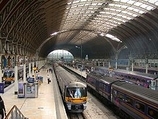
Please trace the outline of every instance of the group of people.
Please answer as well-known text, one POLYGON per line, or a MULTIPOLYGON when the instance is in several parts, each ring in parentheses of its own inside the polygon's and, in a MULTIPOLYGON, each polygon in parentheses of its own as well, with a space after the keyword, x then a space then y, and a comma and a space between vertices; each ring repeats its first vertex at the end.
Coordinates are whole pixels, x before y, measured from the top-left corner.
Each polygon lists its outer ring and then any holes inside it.
POLYGON ((0 97, 0 119, 4 119, 4 118, 6 115, 6 111, 5 107, 4 102, 1 96, 0 97))

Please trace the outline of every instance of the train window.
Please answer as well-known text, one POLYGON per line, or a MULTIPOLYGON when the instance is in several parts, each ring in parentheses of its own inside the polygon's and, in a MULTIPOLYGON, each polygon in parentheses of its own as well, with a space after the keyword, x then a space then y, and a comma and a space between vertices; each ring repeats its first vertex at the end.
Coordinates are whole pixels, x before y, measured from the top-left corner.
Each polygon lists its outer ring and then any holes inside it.
POLYGON ((104 87, 103 83, 99 83, 99 89, 103 90, 104 88, 104 87))
POLYGON ((95 84, 96 80, 94 78, 90 77, 89 76, 87 82, 88 82, 93 85, 95 84))
POLYGON ((66 96, 74 98, 79 98, 87 96, 87 89, 85 88, 67 88, 66 96))
POLYGON ((156 119, 158 119, 158 110, 156 110, 150 107, 148 107, 148 115, 153 118, 156 119))
POLYGON ((134 77, 132 77, 132 80, 135 81, 137 79, 134 77))
POLYGON ((108 91, 108 85, 105 84, 104 87, 104 89, 107 93, 108 91))
POLYGON ((113 97, 117 97, 117 91, 115 90, 113 90, 113 97))
POLYGON ((140 85, 143 86, 144 84, 144 80, 142 79, 140 79, 140 85))
POLYGON ((126 98, 125 102, 130 105, 133 106, 133 99, 129 98, 131 97, 126 97, 126 98))
POLYGON ((140 85, 140 79, 137 78, 136 83, 138 85, 140 85))
POLYGON ((129 77, 128 75, 128 79, 131 79, 130 75, 129 77))
POLYGON ((120 100, 124 101, 124 94, 123 94, 119 92, 118 91, 118 96, 117 96, 120 100))
POLYGON ((137 101, 135 103, 135 108, 141 111, 142 112, 144 112, 145 108, 145 105, 137 101))

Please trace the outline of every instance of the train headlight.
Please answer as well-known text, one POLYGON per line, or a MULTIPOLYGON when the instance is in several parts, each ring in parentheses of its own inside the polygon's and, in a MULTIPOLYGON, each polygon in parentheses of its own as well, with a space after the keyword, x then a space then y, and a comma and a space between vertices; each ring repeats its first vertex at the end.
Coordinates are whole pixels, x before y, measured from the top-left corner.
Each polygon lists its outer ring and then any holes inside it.
POLYGON ((3 78, 3 81, 7 80, 5 79, 7 78, 3 78))
POLYGON ((67 103, 67 106, 68 110, 71 110, 71 104, 69 103, 67 103))
POLYGON ((83 109, 85 110, 87 106, 85 102, 83 105, 83 109))

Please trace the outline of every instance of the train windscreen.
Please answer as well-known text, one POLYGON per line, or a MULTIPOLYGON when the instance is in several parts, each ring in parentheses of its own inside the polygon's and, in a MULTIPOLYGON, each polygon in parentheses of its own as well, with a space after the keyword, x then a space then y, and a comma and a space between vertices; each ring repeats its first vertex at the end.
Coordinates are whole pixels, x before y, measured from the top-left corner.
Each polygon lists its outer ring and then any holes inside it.
POLYGON ((67 88, 66 96, 68 97, 77 98, 86 97, 87 95, 87 93, 86 88, 82 87, 79 87, 75 88, 67 88))
POLYGON ((12 71, 6 71, 5 73, 4 71, 3 77, 9 77, 7 78, 11 77, 14 77, 14 72, 12 71))

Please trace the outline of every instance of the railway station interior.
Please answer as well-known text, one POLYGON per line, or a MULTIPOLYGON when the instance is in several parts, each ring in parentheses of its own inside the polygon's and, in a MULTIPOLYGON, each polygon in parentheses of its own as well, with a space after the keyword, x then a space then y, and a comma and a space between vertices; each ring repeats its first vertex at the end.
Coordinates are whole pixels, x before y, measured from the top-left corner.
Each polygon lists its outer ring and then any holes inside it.
MULTIPOLYGON (((62 101, 60 96, 56 95, 56 89, 54 88, 56 84, 54 71, 50 74, 46 71, 52 68, 52 62, 57 61, 67 65, 79 68, 80 71, 84 70, 84 66, 88 65, 93 67, 97 66, 112 69, 122 69, 128 71, 138 71, 145 74, 151 74, 157 77, 158 75, 158 0, 1 0, 0 3, 0 78, 0 95, 4 100, 7 112, 6 119, 13 118, 18 113, 18 119, 67 119, 63 112, 64 110, 61 105, 62 101), (3 77, 6 70, 10 70, 14 71, 14 79, 8 87, 5 87, 5 82, 3 77), (31 87, 27 82, 28 77, 31 79, 37 77, 42 79, 36 83, 33 83, 34 93, 28 93, 26 88, 31 87), (51 75, 52 82, 48 86, 47 81, 47 74, 51 75), (19 94, 19 85, 22 85, 23 89, 26 89, 23 93, 19 94), (23 72, 20 77, 18 73, 21 69, 23 72), (57 112, 64 114, 59 116, 57 112), (50 102, 48 105, 47 98, 50 102)), ((157 91, 158 87, 158 79, 154 78, 154 90, 157 91)), ((153 119, 158 119, 158 118, 150 118, 153 119)))

